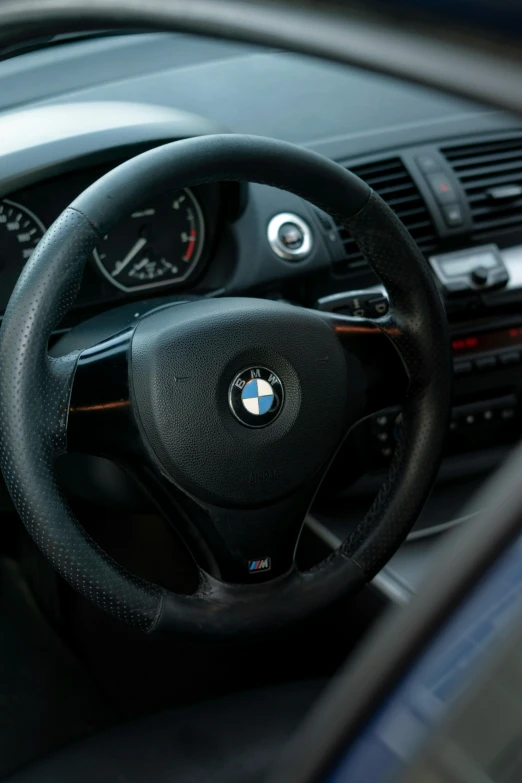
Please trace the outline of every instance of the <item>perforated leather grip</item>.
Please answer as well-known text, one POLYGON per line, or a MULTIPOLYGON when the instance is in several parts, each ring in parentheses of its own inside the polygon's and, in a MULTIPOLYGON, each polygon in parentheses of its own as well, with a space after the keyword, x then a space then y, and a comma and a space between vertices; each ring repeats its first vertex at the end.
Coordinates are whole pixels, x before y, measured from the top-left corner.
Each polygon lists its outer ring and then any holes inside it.
POLYGON ((421 511, 436 475, 446 436, 450 416, 452 365, 450 343, 445 313, 429 267, 408 232, 384 202, 374 192, 363 210, 344 224, 355 238, 361 251, 386 288, 390 299, 391 315, 386 326, 387 333, 399 352, 409 376, 409 386, 403 410, 403 421, 393 459, 385 481, 368 513, 357 528, 343 544, 342 551, 358 563, 369 580, 385 565, 397 547, 405 538, 421 511))
POLYGON ((57 483, 55 472, 55 459, 66 449, 66 430, 69 396, 76 358, 74 354, 62 359, 51 359, 47 352, 49 337, 75 300, 85 263, 99 238, 83 216, 67 209, 51 227, 24 269, 11 298, 0 333, 0 463, 9 493, 28 531, 44 554, 68 583, 99 607, 121 620, 146 630, 153 626, 161 605, 161 591, 126 572, 106 555, 78 523, 57 483))
POLYGON ((245 136, 213 136, 178 142, 147 152, 121 165, 86 190, 51 227, 23 271, 12 296, 0 332, 0 464, 11 497, 27 529, 54 567, 76 590, 110 614, 146 631, 173 627, 191 631, 236 632, 280 624, 318 608, 371 578, 401 543, 427 498, 441 457, 444 432, 449 415, 451 369, 449 343, 443 307, 424 259, 396 216, 360 179, 325 158, 282 142, 245 136), (46 354, 50 335, 74 301, 85 264, 98 240, 145 199, 162 192, 206 182, 225 180, 262 182, 294 192, 341 219, 388 290, 392 314, 383 326, 400 351, 410 379, 402 432, 388 479, 368 515, 338 552, 312 571, 262 586, 236 589, 205 577, 200 591, 193 597, 178 596, 134 577, 109 558, 80 526, 57 485, 54 466, 57 455, 65 449, 67 407, 76 356, 54 361, 46 354))

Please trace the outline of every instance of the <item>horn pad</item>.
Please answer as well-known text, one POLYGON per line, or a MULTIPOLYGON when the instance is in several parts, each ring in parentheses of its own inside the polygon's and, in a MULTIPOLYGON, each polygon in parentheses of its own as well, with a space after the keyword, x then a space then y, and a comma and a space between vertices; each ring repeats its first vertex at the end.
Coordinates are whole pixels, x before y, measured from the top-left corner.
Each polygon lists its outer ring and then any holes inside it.
POLYGON ((313 311, 278 302, 246 298, 204 300, 159 309, 139 321, 132 340, 130 380, 133 409, 151 453, 165 475, 194 497, 224 507, 264 505, 292 492, 316 475, 331 457, 353 417, 355 421, 362 407, 363 390, 357 361, 347 356, 330 326, 313 311))

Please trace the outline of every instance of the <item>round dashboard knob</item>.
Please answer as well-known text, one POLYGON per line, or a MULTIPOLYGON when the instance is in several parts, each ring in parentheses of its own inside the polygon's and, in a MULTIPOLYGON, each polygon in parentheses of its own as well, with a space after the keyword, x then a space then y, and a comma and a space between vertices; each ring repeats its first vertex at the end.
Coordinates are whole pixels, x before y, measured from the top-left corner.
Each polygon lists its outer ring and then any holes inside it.
POLYGON ((482 266, 478 266, 472 270, 471 275, 473 282, 478 285, 483 285, 487 284, 489 277, 489 271, 486 267, 482 266))
POLYGON ((291 213, 280 213, 272 218, 268 224, 267 233, 268 241, 273 252, 281 258, 293 262, 300 261, 310 254, 313 244, 313 236, 309 225, 300 217, 291 213))

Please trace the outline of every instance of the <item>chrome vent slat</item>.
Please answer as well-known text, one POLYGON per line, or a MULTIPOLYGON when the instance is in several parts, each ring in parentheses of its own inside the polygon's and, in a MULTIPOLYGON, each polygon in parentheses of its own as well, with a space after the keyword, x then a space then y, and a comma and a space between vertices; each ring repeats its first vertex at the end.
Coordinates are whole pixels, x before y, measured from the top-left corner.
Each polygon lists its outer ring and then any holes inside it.
POLYGON ((471 214, 475 234, 506 230, 518 227, 522 228, 522 199, 516 196, 511 200, 495 199, 492 190, 510 185, 522 187, 522 136, 508 139, 494 139, 490 141, 440 149, 452 167, 466 195, 471 214))
MULTIPOLYGON (((424 201, 408 171, 400 158, 391 158, 368 164, 350 167, 352 171, 374 189, 394 211, 410 232, 421 250, 425 252, 431 252, 436 248, 437 242, 434 226, 424 201)), ((344 259, 339 263, 345 273, 365 265, 364 260, 349 232, 343 226, 337 225, 336 227, 344 247, 344 259)))

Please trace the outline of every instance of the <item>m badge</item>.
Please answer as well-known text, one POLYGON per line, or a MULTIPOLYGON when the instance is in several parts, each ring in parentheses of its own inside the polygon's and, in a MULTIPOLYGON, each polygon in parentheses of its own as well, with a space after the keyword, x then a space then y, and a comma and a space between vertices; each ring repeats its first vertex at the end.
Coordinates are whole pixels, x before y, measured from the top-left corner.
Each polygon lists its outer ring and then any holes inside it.
POLYGON ((256 560, 252 560, 248 561, 248 569, 250 573, 260 572, 265 571, 269 571, 271 568, 271 558, 267 557, 267 558, 256 560))

